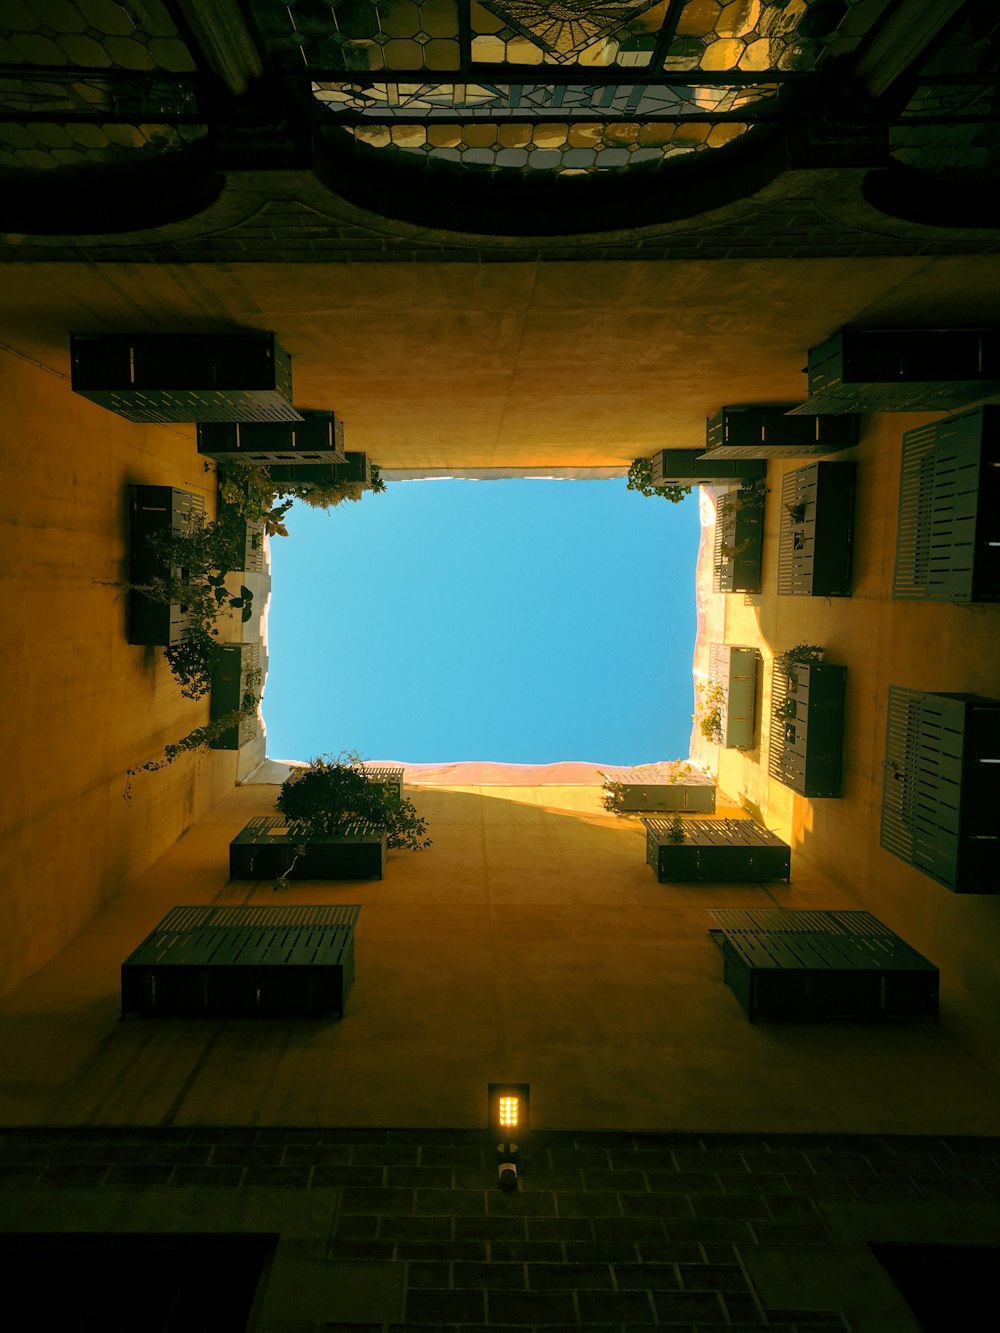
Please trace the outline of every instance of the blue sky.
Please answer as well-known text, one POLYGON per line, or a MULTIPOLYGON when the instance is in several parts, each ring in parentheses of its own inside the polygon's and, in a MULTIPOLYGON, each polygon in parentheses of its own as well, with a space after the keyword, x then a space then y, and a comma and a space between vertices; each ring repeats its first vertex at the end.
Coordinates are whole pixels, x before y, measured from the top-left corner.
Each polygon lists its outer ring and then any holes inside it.
POLYGON ((695 631, 694 573, 699 533, 697 491, 679 505, 627 491, 624 477, 607 480, 390 481, 386 491, 324 513, 296 502, 287 519, 289 537, 272 540, 272 594, 268 624, 269 672, 263 704, 270 758, 307 759, 324 752, 359 750, 366 758, 421 762, 472 760, 543 763, 569 759, 628 765, 687 756, 693 706, 691 666, 695 631))

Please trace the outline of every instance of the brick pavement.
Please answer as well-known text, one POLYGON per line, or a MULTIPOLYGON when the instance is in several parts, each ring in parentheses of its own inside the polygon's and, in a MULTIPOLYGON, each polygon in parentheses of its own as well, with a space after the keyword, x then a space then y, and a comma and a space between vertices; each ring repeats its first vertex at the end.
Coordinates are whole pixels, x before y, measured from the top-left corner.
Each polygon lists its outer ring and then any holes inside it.
POLYGON ((483 1131, 168 1128, 17 1128, 0 1131, 0 1188, 7 1190, 128 1187, 137 1190, 303 1191, 334 1186, 339 1202, 327 1249, 327 1261, 405 1265, 405 1322, 387 1325, 323 1322, 334 1333, 358 1330, 542 1328, 674 1328, 699 1333, 725 1328, 766 1329, 788 1333, 853 1327, 847 1308, 783 1309, 763 1305, 747 1273, 761 1247, 787 1247, 790 1254, 822 1253, 838 1244, 823 1210, 830 1201, 909 1206, 1000 1203, 1000 1139, 883 1136, 728 1135, 536 1132, 524 1144, 520 1191, 502 1194, 495 1186, 493 1146, 483 1131))

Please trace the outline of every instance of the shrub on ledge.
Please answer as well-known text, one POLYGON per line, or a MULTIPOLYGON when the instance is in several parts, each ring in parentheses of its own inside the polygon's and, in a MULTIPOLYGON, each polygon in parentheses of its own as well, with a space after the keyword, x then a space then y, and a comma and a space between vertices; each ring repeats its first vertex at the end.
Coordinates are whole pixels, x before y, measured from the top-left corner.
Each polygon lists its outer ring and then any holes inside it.
POLYGON ((419 817, 414 806, 395 786, 373 779, 357 754, 347 753, 331 759, 323 756, 312 760, 307 767, 296 770, 283 785, 275 806, 308 837, 335 833, 348 824, 360 823, 387 830, 389 848, 424 849, 432 842, 426 836, 426 821, 419 817))

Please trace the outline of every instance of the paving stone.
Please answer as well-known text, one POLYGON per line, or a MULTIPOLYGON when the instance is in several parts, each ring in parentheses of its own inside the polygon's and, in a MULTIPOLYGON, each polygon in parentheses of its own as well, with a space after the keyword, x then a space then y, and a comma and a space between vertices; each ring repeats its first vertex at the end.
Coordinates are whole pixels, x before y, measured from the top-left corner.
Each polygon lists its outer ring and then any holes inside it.
POLYGON ((105 1183, 111 1185, 154 1187, 167 1185, 175 1168, 168 1166, 147 1165, 124 1165, 112 1166, 104 1178, 105 1183))
POLYGON ((738 1172, 746 1169, 741 1153, 734 1150, 704 1149, 699 1152, 687 1150, 679 1150, 674 1154, 677 1170, 690 1171, 714 1172, 723 1171, 738 1172))
POLYGON ((749 1288, 748 1281, 741 1267, 735 1264, 730 1265, 706 1264, 702 1265, 686 1264, 678 1264, 677 1270, 683 1289, 688 1291, 711 1292, 728 1292, 745 1293, 749 1288))
POLYGON ((763 1197, 737 1195, 715 1196, 692 1196, 691 1203, 696 1216, 712 1219, 739 1219, 768 1218, 771 1214, 763 1197))
POLYGON ((248 1187, 282 1188, 289 1190, 305 1189, 309 1186, 311 1169, 303 1167, 261 1166, 253 1166, 246 1169, 243 1179, 243 1186, 248 1187))
POLYGON ((811 1153, 808 1159, 816 1175, 824 1177, 833 1173, 852 1179, 872 1179, 876 1173, 871 1161, 868 1157, 859 1154, 835 1151, 823 1156, 811 1153))
POLYGON ((704 1247, 696 1243, 668 1242, 664 1243, 640 1241, 637 1245, 640 1261, 644 1263, 663 1263, 702 1262, 704 1247))
POLYGON ((396 1247, 393 1241, 342 1241, 338 1240, 330 1245, 330 1257, 353 1262, 388 1262, 394 1259, 408 1257, 395 1254, 396 1247))
POLYGON ((682 1195, 652 1193, 650 1194, 626 1194, 619 1196, 622 1214, 629 1217, 658 1217, 669 1220, 688 1218, 692 1216, 692 1204, 686 1195, 682 1195))
POLYGON ((494 1289, 515 1291, 524 1290, 526 1285, 525 1265, 520 1263, 457 1263, 453 1265, 453 1283, 456 1288, 494 1289))
POLYGON ((687 1321, 716 1320, 725 1320, 725 1313, 717 1297, 709 1293, 657 1292, 653 1296, 656 1310, 661 1323, 669 1325, 687 1321))
POLYGON ((702 1244, 728 1242, 742 1244, 751 1242, 753 1238, 749 1222, 742 1220, 734 1220, 722 1221, 701 1218, 668 1220, 667 1225, 668 1241, 694 1241, 702 1244))
POLYGON ((917 1179, 912 1182, 921 1196, 928 1200, 941 1200, 959 1203, 987 1202, 990 1196, 982 1184, 975 1180, 952 1180, 936 1178, 928 1180, 917 1179))
POLYGON ((606 1170, 610 1167, 608 1152, 602 1149, 580 1149, 573 1147, 560 1147, 549 1143, 546 1149, 552 1169, 574 1169, 582 1172, 606 1170))
POLYGON ((754 1221, 752 1225, 758 1243, 762 1245, 821 1246, 831 1245, 831 1237, 827 1228, 821 1224, 800 1223, 790 1224, 754 1221))
POLYGON ((560 1217, 571 1218, 586 1218, 619 1217, 621 1213, 618 1196, 613 1194, 561 1191, 555 1196, 560 1217))
POLYGON ((595 1218, 592 1223, 595 1238, 598 1242, 609 1241, 629 1241, 662 1242, 665 1238, 664 1226, 660 1219, 653 1217, 633 1217, 625 1218, 614 1217, 610 1218, 595 1218))
POLYGON ((639 1149, 627 1153, 620 1150, 613 1150, 610 1154, 611 1170, 616 1171, 630 1171, 639 1170, 647 1172, 656 1171, 665 1171, 672 1172, 678 1169, 674 1152, 665 1148, 657 1149, 639 1149))
MULTIPOLYGON (((792 1191, 789 1178, 782 1175, 752 1175, 744 1173, 734 1173, 720 1172, 716 1178, 723 1193, 730 1195, 745 1195, 749 1194, 760 1196, 790 1195, 792 1191)), ((816 1178, 811 1174, 801 1178, 812 1180, 816 1178)))
POLYGON ((619 1288, 623 1290, 639 1289, 655 1291, 672 1290, 679 1290, 681 1285, 676 1264, 670 1263, 643 1263, 625 1264, 615 1263, 614 1268, 616 1280, 619 1288))
POLYGON ((313 1167, 311 1180, 313 1187, 343 1187, 347 1186, 378 1187, 382 1185, 383 1170, 377 1167, 359 1167, 330 1165, 313 1167))
POLYGON ((936 1159, 927 1154, 907 1153, 903 1154, 871 1156, 869 1160, 877 1176, 882 1179, 893 1178, 911 1178, 917 1176, 924 1178, 930 1178, 940 1174, 936 1159))
POLYGON ((199 1188, 238 1188, 243 1182, 244 1168, 236 1166, 207 1166, 203 1167, 182 1165, 177 1165, 169 1182, 172 1187, 199 1188))
MULTIPOLYGON (((702 1253, 700 1262, 726 1265, 740 1262, 739 1246, 722 1242, 718 1244, 712 1243, 700 1245, 702 1253)), ((690 1261, 680 1260, 677 1262, 694 1262, 690 1261)))
POLYGON ((33 1186, 47 1168, 39 1164, 26 1164, 21 1166, 15 1165, 8 1165, 0 1166, 0 1188, 15 1189, 33 1186))
POLYGON ((586 1328, 607 1324, 623 1324, 629 1327, 654 1322, 650 1303, 651 1298, 645 1293, 625 1291, 607 1292, 581 1291, 577 1296, 582 1324, 586 1328))
POLYGON ((522 1217, 490 1217, 456 1216, 454 1220, 454 1235, 457 1240, 496 1240, 511 1241, 524 1240, 527 1235, 527 1221, 522 1217))
POLYGON ((335 1233, 340 1240, 371 1240, 377 1236, 380 1218, 376 1215, 352 1215, 339 1212, 335 1222, 335 1233))
POLYGON ((414 1210, 417 1214, 439 1214, 475 1216, 485 1213, 487 1196, 485 1191, 464 1191, 437 1189, 418 1189, 416 1191, 414 1210))
MULTIPOLYGON (((579 1191, 583 1189, 583 1173, 579 1171, 548 1169, 538 1170, 532 1162, 525 1162, 519 1170, 519 1187, 522 1192, 542 1192, 579 1191)), ((495 1165, 493 1175, 491 1186, 495 1185, 495 1165)))
POLYGON ((385 1183, 391 1187, 414 1187, 420 1189, 435 1189, 450 1190, 452 1186, 453 1171, 448 1167, 412 1166, 399 1166, 391 1165, 385 1171, 385 1183))
POLYGON ((247 1167, 277 1167, 281 1165, 285 1148, 275 1145, 246 1147, 241 1145, 221 1144, 215 1147, 212 1153, 211 1164, 220 1166, 237 1165, 247 1167))
POLYGON ((791 1173, 796 1174, 811 1173, 811 1165, 804 1153, 773 1151, 768 1152, 752 1151, 745 1151, 742 1156, 747 1170, 752 1174, 761 1174, 765 1175, 791 1173))
MULTIPOLYGON (((351 1147, 347 1145, 321 1144, 300 1144, 295 1143, 284 1146, 283 1165, 310 1165, 316 1167, 335 1166, 347 1166, 350 1161, 351 1147)), ((381 1176, 381 1167, 378 1172, 381 1176)))
POLYGON ((408 1214, 413 1212, 414 1191, 404 1189, 386 1189, 354 1187, 344 1189, 341 1205, 342 1213, 408 1214))
POLYGON ((553 1194, 543 1193, 524 1193, 520 1191, 504 1192, 495 1190, 485 1195, 488 1214, 494 1216, 550 1216, 555 1214, 555 1200, 553 1194))
POLYGON ((503 1263, 544 1262, 558 1263, 562 1261, 562 1247, 558 1242, 493 1241, 489 1243, 491 1261, 503 1263))
POLYGON ((420 1149, 417 1144, 409 1145, 398 1144, 394 1145, 383 1144, 373 1145, 357 1144, 352 1146, 351 1165, 404 1166, 417 1167, 420 1149))
POLYGON ((508 1292, 490 1291, 487 1295, 487 1305, 490 1324, 501 1323, 549 1324, 559 1322, 573 1324, 576 1320, 573 1295, 568 1292, 508 1292))
MULTIPOLYGON (((615 1192, 619 1191, 640 1192, 648 1188, 646 1177, 641 1171, 629 1171, 599 1170, 583 1171, 583 1188, 588 1191, 602 1191, 615 1192)), ((558 1187, 559 1188, 579 1188, 579 1181, 576 1186, 558 1187)))
POLYGON ((764 1315, 753 1296, 726 1292, 722 1297, 722 1301, 729 1319, 734 1325, 745 1325, 758 1326, 764 1323, 764 1315))
POLYGON ((856 1186, 863 1182, 853 1182, 842 1173, 832 1173, 828 1175, 809 1177, 799 1177, 795 1176, 786 1178, 792 1193, 818 1199, 831 1198, 857 1198, 858 1192, 856 1186))
POLYGON ((413 1261, 407 1264, 406 1282, 409 1288, 420 1289, 449 1289, 452 1285, 451 1271, 453 1266, 448 1262, 413 1261))
POLYGON ((853 1192, 856 1197, 863 1200, 903 1202, 909 1200, 913 1201, 922 1197, 915 1182, 901 1178, 888 1180, 882 1179, 860 1180, 853 1182, 854 1187, 853 1192))
POLYGON ((194 1146, 165 1144, 159 1147, 155 1146, 149 1150, 148 1160, 153 1164, 182 1166, 208 1166, 212 1149, 208 1145, 194 1146))
POLYGON ((592 1239, 592 1222, 586 1218, 556 1218, 528 1217, 527 1222, 527 1233, 530 1240, 574 1242, 588 1241, 592 1239))
POLYGON ((621 1263, 632 1263, 638 1260, 637 1248, 634 1242, 591 1242, 563 1242, 563 1256, 566 1262, 587 1264, 596 1263, 616 1264, 621 1263))
MULTIPOLYGON (((646 1176, 650 1190, 657 1192, 688 1193, 708 1194, 721 1192, 720 1176, 707 1172, 686 1172, 647 1171, 646 1176)), ((746 1172, 732 1173, 730 1178, 737 1177, 747 1183, 748 1189, 759 1190, 758 1186, 746 1172)))
POLYGON ((425 1143, 420 1150, 420 1164, 426 1166, 445 1166, 456 1170, 460 1168, 471 1169, 484 1169, 487 1155, 484 1148, 457 1145, 439 1146, 425 1143))
POLYGON ((965 1152, 946 1157, 942 1154, 934 1159, 944 1175, 950 1178, 969 1178, 979 1180, 991 1179, 995 1180, 1000 1179, 1000 1159, 977 1152, 965 1152))
POLYGON ((482 1322, 484 1317, 484 1293, 470 1290, 445 1292, 416 1290, 411 1289, 406 1296, 406 1318, 411 1321, 432 1320, 439 1325, 446 1322, 466 1323, 471 1322, 482 1322))
POLYGON ((192 1130, 189 1141, 193 1144, 199 1144, 208 1143, 214 1145, 241 1145, 245 1147, 251 1147, 255 1143, 257 1131, 250 1129, 231 1129, 205 1128, 192 1130))
POLYGON ((487 1244, 483 1242, 462 1241, 435 1242, 431 1240, 399 1240, 393 1243, 386 1242, 394 1251, 396 1260, 427 1262, 442 1262, 447 1259, 456 1262, 486 1262, 488 1258, 487 1244))
POLYGON ((575 1264, 530 1264, 526 1265, 527 1273, 527 1284, 530 1289, 539 1291, 561 1289, 576 1290, 613 1288, 612 1270, 608 1264, 583 1265, 575 1264))
POLYGON ((768 1208, 773 1219, 777 1221, 789 1222, 794 1221, 820 1221, 816 1206, 810 1199, 795 1197, 773 1197, 769 1196, 766 1200, 768 1208))
POLYGON ((799 1328, 841 1328, 845 1327, 843 1318, 836 1311, 812 1309, 773 1309, 766 1306, 765 1311, 769 1321, 787 1321, 794 1324, 799 1328))
POLYGON ((378 1223, 378 1239, 406 1240, 421 1240, 429 1242, 446 1243, 452 1240, 452 1217, 381 1216, 378 1223))

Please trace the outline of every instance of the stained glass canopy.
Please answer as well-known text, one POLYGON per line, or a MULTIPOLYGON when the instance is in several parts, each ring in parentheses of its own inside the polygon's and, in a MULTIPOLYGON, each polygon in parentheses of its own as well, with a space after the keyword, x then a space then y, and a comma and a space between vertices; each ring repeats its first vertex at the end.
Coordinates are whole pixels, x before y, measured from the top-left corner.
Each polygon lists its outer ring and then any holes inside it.
POLYGON ((513 170, 571 175, 620 170, 725 148, 758 126, 784 118, 794 86, 815 76, 822 65, 854 50, 889 0, 647 0, 643 3, 544 2, 533 0, 292 0, 287 4, 252 0, 251 8, 261 38, 278 72, 296 78, 328 120, 360 144, 431 163, 446 161, 482 171, 513 170))

